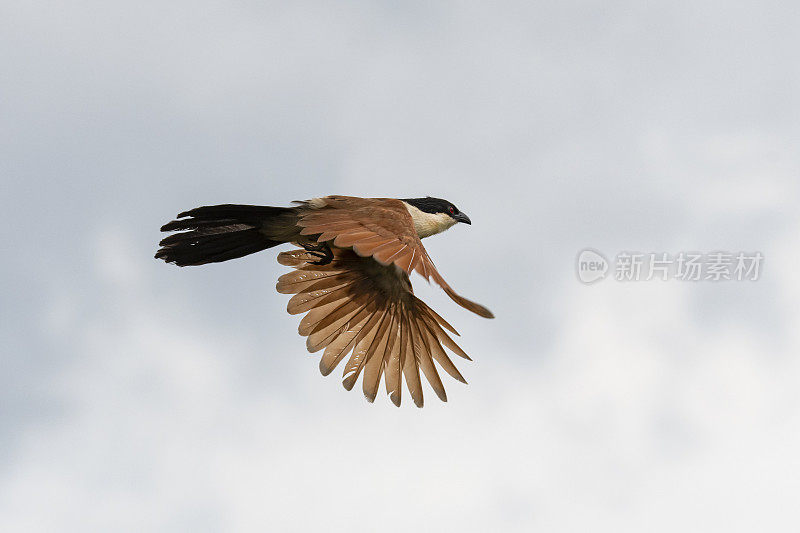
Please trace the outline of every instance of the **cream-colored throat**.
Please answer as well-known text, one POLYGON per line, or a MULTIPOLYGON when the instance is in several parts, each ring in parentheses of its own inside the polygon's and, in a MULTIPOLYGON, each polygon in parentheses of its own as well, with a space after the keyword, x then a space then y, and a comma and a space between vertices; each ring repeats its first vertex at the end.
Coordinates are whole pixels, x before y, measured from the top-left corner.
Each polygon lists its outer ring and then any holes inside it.
POLYGON ((443 232, 458 222, 446 213, 427 213, 410 204, 403 202, 410 214, 414 223, 416 231, 419 237, 423 238, 443 232))

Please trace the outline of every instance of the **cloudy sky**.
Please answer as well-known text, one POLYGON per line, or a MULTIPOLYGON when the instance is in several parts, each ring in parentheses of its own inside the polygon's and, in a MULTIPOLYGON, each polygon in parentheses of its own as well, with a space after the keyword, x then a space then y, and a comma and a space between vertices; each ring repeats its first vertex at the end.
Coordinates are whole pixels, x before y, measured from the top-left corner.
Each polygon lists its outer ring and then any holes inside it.
POLYGON ((800 305, 800 36, 800 12, 794 2, 574 2, 482 4, 454 2, 59 2, 0 0, 0 170, 3 204, 0 327, 0 525, 2 531, 531 531, 794 531, 800 518, 800 305), (270 251, 223 264, 184 270, 153 260, 160 225, 182 210, 211 203, 283 204, 325 194, 450 198, 474 221, 426 241, 427 248, 452 286, 496 312, 493 322, 470 315, 419 279, 417 292, 462 332, 461 344, 475 360, 459 364, 470 385, 446 381, 450 402, 395 408, 383 395, 369 405, 358 392, 345 392, 335 374, 323 379, 273 284, 283 271, 270 251), (575 257, 586 246, 613 257, 620 252, 759 251, 765 256, 761 278, 756 282, 602 281, 589 287, 576 280, 575 257))

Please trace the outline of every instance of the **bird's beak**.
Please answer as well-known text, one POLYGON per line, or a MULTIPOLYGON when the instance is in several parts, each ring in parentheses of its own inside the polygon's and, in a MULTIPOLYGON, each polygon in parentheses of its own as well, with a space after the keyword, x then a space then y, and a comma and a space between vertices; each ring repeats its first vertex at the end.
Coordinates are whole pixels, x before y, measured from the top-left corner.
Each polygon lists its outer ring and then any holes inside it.
POLYGON ((461 222, 466 224, 471 225, 471 221, 467 215, 463 213, 458 213, 458 214, 454 216, 454 218, 457 222, 461 222))

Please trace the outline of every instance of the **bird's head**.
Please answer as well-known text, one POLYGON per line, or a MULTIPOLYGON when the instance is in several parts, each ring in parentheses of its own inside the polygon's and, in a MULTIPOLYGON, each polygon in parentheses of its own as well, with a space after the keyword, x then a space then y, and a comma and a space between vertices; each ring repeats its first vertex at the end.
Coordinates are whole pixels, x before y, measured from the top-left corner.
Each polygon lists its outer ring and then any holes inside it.
POLYGON ((442 232, 459 222, 467 224, 471 224, 469 217, 458 209, 454 204, 446 200, 432 197, 401 199, 405 202, 414 222, 418 235, 422 238, 442 232))

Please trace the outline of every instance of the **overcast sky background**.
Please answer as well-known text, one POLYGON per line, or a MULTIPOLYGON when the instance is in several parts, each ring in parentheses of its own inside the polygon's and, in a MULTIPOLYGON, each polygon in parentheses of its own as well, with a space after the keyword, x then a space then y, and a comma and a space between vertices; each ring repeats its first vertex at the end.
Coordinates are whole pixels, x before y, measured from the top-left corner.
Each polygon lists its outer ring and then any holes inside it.
POLYGON ((800 12, 795 2, 581 2, 533 3, 365 2, 349 3, 26 1, 0 0, 0 197, 3 205, 0 331, 0 531, 531 531, 795 531, 800 519, 800 274, 800 12), (370 406, 358 391, 344 392, 337 373, 323 379, 273 284, 283 271, 272 251, 222 264, 182 270, 153 259, 160 225, 185 208, 217 203, 284 204, 326 194, 408 197, 431 195, 450 199, 474 220, 425 242, 439 269, 458 291, 495 311, 493 322, 471 315, 417 278, 417 292, 462 332, 461 344, 475 361, 458 363, 469 386, 447 379, 448 404, 427 393, 425 409, 395 408, 383 394, 370 406), (760 281, 748 283, 603 282, 587 287, 575 279, 574 258, 587 245, 605 252, 760 251, 766 256, 760 281))

